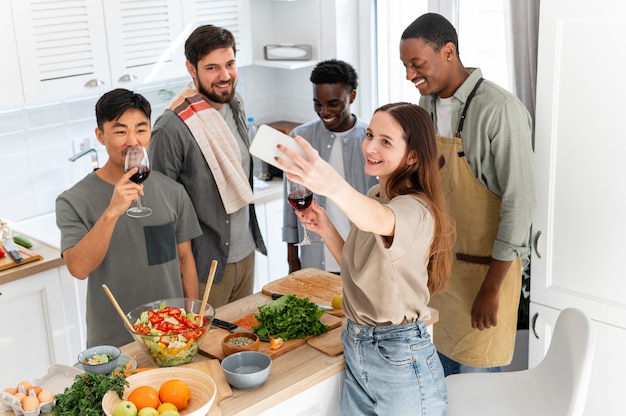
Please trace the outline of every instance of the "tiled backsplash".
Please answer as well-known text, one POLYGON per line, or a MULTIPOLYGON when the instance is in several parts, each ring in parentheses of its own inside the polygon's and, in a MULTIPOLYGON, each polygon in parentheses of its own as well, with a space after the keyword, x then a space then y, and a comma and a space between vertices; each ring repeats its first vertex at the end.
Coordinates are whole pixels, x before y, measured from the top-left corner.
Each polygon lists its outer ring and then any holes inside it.
MULTIPOLYGON (((26 219, 53 211, 56 197, 86 175, 92 168, 90 154, 73 162, 68 160, 75 152, 73 143, 76 139, 89 138, 90 145, 97 150, 100 167, 108 159, 104 147, 97 142, 94 132, 96 126, 94 106, 99 96, 67 100, 20 108, 0 110, 0 176, 2 183, 0 198, 0 217, 15 221, 26 219)), ((257 67, 239 68, 238 92, 243 96, 248 116, 254 117, 257 123, 280 120, 305 121, 314 117, 311 85, 308 79, 312 68, 287 71, 257 67)), ((190 79, 177 79, 169 82, 136 90, 149 100, 152 106, 152 123, 163 112, 170 100, 190 79)))
MULTIPOLYGON (((100 96, 95 96, 72 100, 64 100, 40 105, 0 111, 0 177, 3 185, 0 200, 0 217, 16 221, 53 211, 56 197, 83 177, 92 170, 91 159, 88 155, 73 162, 68 160, 74 153, 73 140, 88 137, 90 146, 97 150, 100 166, 107 160, 107 154, 103 146, 98 143, 95 137, 95 104, 100 96)), ((144 90, 136 89, 149 100, 152 106, 152 122, 161 114, 171 98, 189 80, 179 79, 166 84, 156 85, 144 90)))

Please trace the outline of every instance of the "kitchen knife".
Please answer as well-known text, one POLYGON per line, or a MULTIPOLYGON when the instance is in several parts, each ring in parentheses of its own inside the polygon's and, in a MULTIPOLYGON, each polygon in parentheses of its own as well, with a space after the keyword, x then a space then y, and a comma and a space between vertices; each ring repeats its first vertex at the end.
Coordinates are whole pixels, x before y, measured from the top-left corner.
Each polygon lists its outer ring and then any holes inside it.
POLYGON ((22 263, 23 259, 19 253, 19 250, 16 244, 12 241, 8 239, 7 239, 3 241, 3 245, 7 252, 8 252, 17 264, 22 263))
MULTIPOLYGON (((242 328, 233 323, 214 318, 212 322, 212 326, 213 325, 220 328, 225 329, 232 333, 240 332, 241 333, 255 333, 251 329, 242 328)), ((268 342, 271 341, 270 337, 259 336, 259 340, 268 342)))
MULTIPOLYGON (((335 309, 331 306, 317 303, 316 302, 316 307, 317 305, 320 309, 327 310, 331 310, 335 309)), ((276 293, 275 294, 274 292, 271 296, 273 300, 275 300, 285 295, 282 294, 276 293)))

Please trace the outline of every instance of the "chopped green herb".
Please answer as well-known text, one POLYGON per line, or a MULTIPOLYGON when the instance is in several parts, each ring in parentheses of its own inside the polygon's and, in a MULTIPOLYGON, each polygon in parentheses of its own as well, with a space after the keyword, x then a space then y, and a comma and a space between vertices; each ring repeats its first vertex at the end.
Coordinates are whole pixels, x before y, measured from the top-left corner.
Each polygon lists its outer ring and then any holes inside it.
POLYGON ((101 374, 85 373, 76 376, 73 384, 62 393, 55 395, 56 404, 51 413, 57 416, 100 416, 104 414, 102 407, 102 400, 105 394, 111 390, 115 391, 121 399, 125 388, 128 384, 126 377, 122 374, 110 376, 101 374))
POLYGON ((329 327, 320 319, 325 312, 307 298, 299 298, 294 294, 283 296, 276 300, 258 308, 259 312, 255 317, 261 324, 252 327, 253 331, 260 336, 268 336, 272 335, 286 340, 297 339, 302 339, 312 335, 319 335, 328 331, 329 327))

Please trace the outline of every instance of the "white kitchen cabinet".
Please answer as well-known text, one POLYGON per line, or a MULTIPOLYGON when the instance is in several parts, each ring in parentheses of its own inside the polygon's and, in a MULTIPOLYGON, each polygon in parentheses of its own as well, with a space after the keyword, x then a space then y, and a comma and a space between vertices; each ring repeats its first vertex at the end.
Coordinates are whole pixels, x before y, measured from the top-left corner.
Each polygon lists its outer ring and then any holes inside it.
POLYGON ((258 416, 290 415, 305 416, 334 416, 338 414, 339 408, 339 403, 345 372, 342 371, 290 398, 278 405, 262 413, 258 416))
POLYGON ((102 2, 104 12, 111 80, 111 86, 133 89, 145 84, 183 76, 187 74, 184 64, 184 43, 186 36, 183 25, 180 0, 107 0, 102 2))
POLYGON ((237 53, 236 56, 238 66, 246 66, 252 64, 252 42, 250 0, 181 0, 184 2, 183 9, 183 16, 186 34, 190 33, 198 26, 208 24, 226 28, 233 33, 236 40, 237 53))
POLYGON ((260 292, 265 284, 283 277, 287 276, 289 271, 287 259, 287 244, 282 241, 283 203, 282 198, 278 198, 255 206, 260 229, 269 255, 265 256, 257 252, 255 262, 256 275, 255 276, 255 287, 254 292, 260 292))
MULTIPOLYGON (((255 250, 255 282, 254 293, 260 292, 262 290, 263 286, 269 283, 268 257, 255 250)), ((261 204, 255 204, 255 208, 258 224, 264 241, 267 248, 267 230, 265 218, 266 216, 265 211, 266 213, 265 203, 261 204)))
MULTIPOLYGON (((108 0, 11 0, 13 23, 17 29, 14 36, 9 36, 18 47, 19 60, 24 86, 24 97, 27 103, 83 95, 98 95, 117 87, 136 89, 146 84, 188 76, 184 63, 184 41, 197 24, 210 22, 227 27, 235 32, 241 38, 240 45, 249 45, 249 0, 193 0, 108 0), (207 22, 199 21, 203 16, 207 22)), ((243 47, 240 54, 244 57, 251 54, 243 47)))
POLYGON ((11 3, 3 0, 0 4, 0 39, 4 39, 0 44, 0 55, 3 61, 2 75, 0 78, 0 91, 3 91, 0 95, 0 108, 18 103, 22 103, 24 99, 23 94, 21 76, 16 43, 6 41, 14 36, 14 28, 11 16, 11 3))
POLYGON ((83 280, 79 280, 70 274, 66 266, 62 266, 58 268, 60 284, 63 295, 63 306, 66 318, 66 330, 68 334, 70 345, 69 352, 72 359, 76 358, 80 352, 86 348, 87 329, 86 328, 86 302, 88 278, 83 280))
POLYGON ((543 356, 549 343, 547 338, 537 339, 532 330, 550 333, 559 311, 567 307, 576 307, 584 311, 593 321, 597 337, 596 352, 591 385, 585 415, 623 414, 621 395, 616 389, 616 376, 626 372, 626 361, 620 358, 626 343, 626 283, 621 260, 626 249, 626 242, 622 235, 626 225, 623 209, 626 199, 626 167, 622 159, 626 145, 618 126, 623 114, 621 98, 626 94, 626 85, 614 81, 621 79, 623 70, 616 62, 626 62, 626 50, 613 48, 609 42, 597 42, 597 34, 602 33, 603 39, 623 39, 626 35, 626 3, 604 0, 591 3, 582 1, 557 0, 541 3, 538 67, 535 152, 538 204, 533 224, 534 244, 531 278, 531 318, 538 322, 530 332, 530 367, 536 365, 543 356), (590 76, 589 67, 580 63, 589 62, 588 51, 593 51, 593 67, 598 69, 596 76, 590 76))
POLYGON ((70 2, 61 1, 11 0, 14 26, 19 29, 15 31, 14 41, 17 46, 26 102, 55 99, 68 95, 87 94, 99 94, 111 89, 105 26, 101 1, 81 0, 70 2))
POLYGON ((31 380, 42 376, 42 370, 56 363, 70 365, 74 363, 78 354, 74 355, 75 349, 72 345, 70 331, 66 317, 64 305, 62 306, 63 292, 58 269, 54 268, 31 276, 0 285, 0 315, 2 319, 0 335, 0 386, 15 386, 20 380, 31 380))

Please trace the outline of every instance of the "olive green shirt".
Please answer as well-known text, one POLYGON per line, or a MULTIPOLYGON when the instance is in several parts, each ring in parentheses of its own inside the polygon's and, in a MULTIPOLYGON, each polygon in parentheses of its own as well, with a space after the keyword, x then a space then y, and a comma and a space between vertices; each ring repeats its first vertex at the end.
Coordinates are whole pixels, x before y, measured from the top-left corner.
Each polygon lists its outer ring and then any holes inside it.
MULTIPOLYGON (((492 192, 502 198, 501 219, 492 255, 496 260, 509 261, 518 258, 527 259, 530 253, 529 244, 530 227, 536 203, 534 168, 534 155, 532 147, 532 122, 531 117, 524 105, 514 95, 490 81, 484 80, 476 92, 467 111, 461 135, 465 157, 475 177, 492 192)), ((456 132, 467 98, 482 74, 479 68, 468 68, 470 75, 452 96, 452 131, 456 132)), ((420 105, 430 112, 436 127, 437 123, 436 105, 437 95, 432 95, 420 98, 420 105)))

